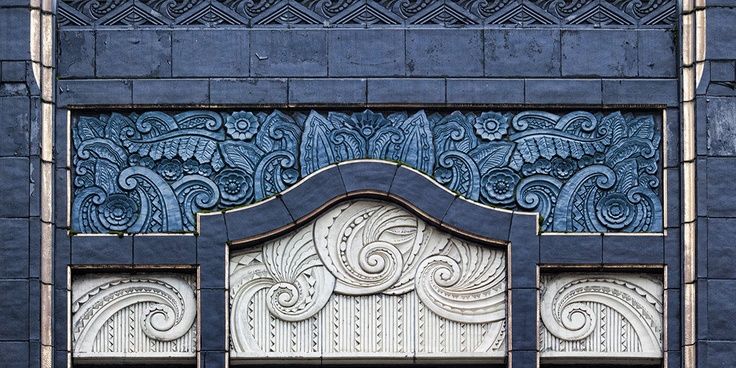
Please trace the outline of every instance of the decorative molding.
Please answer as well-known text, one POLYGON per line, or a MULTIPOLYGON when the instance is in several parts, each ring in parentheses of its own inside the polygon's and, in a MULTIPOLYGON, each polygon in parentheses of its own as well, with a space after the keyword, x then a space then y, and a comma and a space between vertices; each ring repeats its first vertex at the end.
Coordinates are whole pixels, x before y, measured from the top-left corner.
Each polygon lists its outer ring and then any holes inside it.
POLYGON ((638 0, 608 0, 604 1, 584 0, 534 0, 522 5, 517 1, 503 0, 492 1, 476 0, 456 0, 452 1, 344 0, 337 1, 317 0, 282 1, 274 0, 259 1, 239 0, 181 0, 177 1, 163 0, 62 0, 59 4, 59 26, 131 26, 198 25, 214 26, 219 24, 238 25, 253 27, 286 27, 297 26, 316 27, 349 26, 357 27, 372 26, 474 26, 497 25, 520 26, 528 25, 573 26, 581 24, 591 24, 597 26, 672 27, 677 21, 676 0, 665 0, 642 2, 638 0))
POLYGON ((561 115, 540 111, 426 113, 422 110, 413 113, 401 112, 376 113, 369 110, 354 113, 264 111, 190 111, 174 114, 156 111, 77 116, 73 125, 74 165, 72 216, 72 229, 84 233, 126 232, 131 233, 195 231, 195 213, 202 210, 226 209, 248 204, 282 192, 302 178, 326 166, 339 162, 368 158, 401 162, 434 177, 439 183, 473 201, 502 208, 541 213, 543 231, 568 232, 661 232, 663 228, 663 210, 660 197, 660 132, 652 115, 577 111, 561 115))
POLYGON ((73 277, 72 285, 71 326, 72 350, 74 358, 121 358, 144 359, 169 358, 192 358, 196 356, 197 336, 195 325, 197 311, 194 276, 170 273, 100 274, 84 274, 73 277))
POLYGON ((610 362, 612 358, 627 361, 657 359, 662 358, 663 336, 663 287, 661 279, 650 275, 625 273, 577 273, 542 274, 540 285, 541 289, 540 308, 541 323, 540 328, 540 358, 545 359, 563 359, 569 361, 579 358, 581 362, 588 362, 592 359, 600 359, 610 362))
POLYGON ((235 358, 333 358, 367 356, 385 358, 407 358, 422 357, 445 358, 501 359, 505 356, 506 262, 504 251, 477 245, 443 233, 396 205, 380 201, 356 200, 337 205, 304 227, 278 239, 233 255, 230 261, 231 339, 231 356, 235 358))

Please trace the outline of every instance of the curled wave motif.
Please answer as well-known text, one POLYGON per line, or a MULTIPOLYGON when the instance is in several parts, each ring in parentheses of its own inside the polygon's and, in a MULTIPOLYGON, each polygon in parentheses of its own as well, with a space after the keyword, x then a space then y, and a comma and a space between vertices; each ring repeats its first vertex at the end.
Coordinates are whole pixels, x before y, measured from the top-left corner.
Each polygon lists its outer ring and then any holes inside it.
MULTIPOLYGON (((73 230, 84 233, 194 231, 195 215, 200 210, 227 209, 256 202, 280 193, 307 176, 331 164, 358 159, 374 159, 397 162, 424 172, 445 187, 471 200, 508 209, 536 211, 543 215, 542 231, 577 232, 657 232, 663 230, 660 159, 661 134, 652 115, 615 112, 574 111, 560 115, 544 111, 498 112, 456 111, 451 113, 418 111, 350 112, 214 111, 196 110, 173 114, 156 111, 125 114, 114 112, 97 116, 78 116, 73 127, 74 155, 72 218, 73 230)), ((381 250, 379 259, 393 252, 381 250)))
MULTIPOLYGON (((629 346, 633 351, 638 345, 641 352, 649 352, 662 353, 662 331, 663 310, 661 282, 635 275, 619 274, 560 274, 548 278, 544 283, 541 293, 540 308, 541 319, 545 329, 557 338, 566 341, 579 341, 587 338, 594 333, 602 333, 600 326, 600 308, 594 308, 595 304, 613 309, 620 316, 619 324, 630 325, 637 336, 617 342, 629 346), (632 343, 638 339, 638 344, 632 343)), ((616 351, 620 347, 604 346, 610 351, 616 351)), ((554 347, 548 346, 543 348, 554 350, 554 347)))
POLYGON ((231 294, 231 317, 233 332, 233 344, 237 351, 255 351, 260 350, 257 343, 250 334, 245 333, 248 329, 246 316, 256 293, 264 289, 267 290, 266 303, 269 312, 277 318, 286 321, 300 321, 312 317, 324 307, 332 293, 335 286, 335 278, 323 265, 315 250, 310 228, 306 227, 289 236, 264 244, 261 249, 249 252, 232 259, 230 276, 231 294), (239 264, 243 267, 234 267, 233 264, 239 264))
MULTIPOLYGON (((412 340, 405 341, 404 325, 430 331, 439 317, 449 330, 469 335, 467 351, 496 352, 502 350, 506 309, 506 258, 503 251, 470 243, 437 230, 402 208, 390 203, 370 200, 351 200, 336 205, 310 223, 292 233, 254 248, 234 253, 230 260, 231 331, 233 350, 237 356, 286 352, 293 354, 321 352, 316 340, 331 345, 328 330, 334 328, 335 335, 355 330, 354 344, 365 344, 360 352, 389 352, 379 338, 362 339, 362 334, 400 341, 414 347, 412 340), (272 344, 288 336, 284 343, 272 344)), ((334 347, 322 347, 343 353, 353 351, 338 341, 334 347)))
POLYGON ((160 276, 154 277, 136 277, 114 278, 99 284, 88 287, 87 291, 77 294, 73 286, 72 319, 72 334, 74 354, 93 352, 95 339, 117 312, 141 303, 148 303, 140 321, 140 329, 148 338, 158 341, 172 341, 180 338, 192 330, 195 320, 197 307, 193 288, 188 281, 176 276, 160 276))

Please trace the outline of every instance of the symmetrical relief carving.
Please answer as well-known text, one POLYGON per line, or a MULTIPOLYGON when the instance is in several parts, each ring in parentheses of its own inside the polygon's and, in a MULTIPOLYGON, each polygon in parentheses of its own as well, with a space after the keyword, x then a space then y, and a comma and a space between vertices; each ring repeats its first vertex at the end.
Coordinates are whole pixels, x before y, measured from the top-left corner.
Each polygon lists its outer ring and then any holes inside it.
POLYGON ((73 279, 71 305, 72 318, 71 329, 73 356, 77 358, 129 358, 136 359, 179 358, 186 359, 196 357, 196 336, 195 322, 197 311, 194 277, 186 274, 170 273, 149 273, 117 274, 101 273, 76 275, 73 279))
POLYGON ((294 233, 233 255, 230 262, 231 332, 231 355, 236 358, 273 357, 317 357, 333 358, 366 355, 382 357, 410 358, 415 356, 448 357, 503 357, 505 352, 506 278, 505 256, 503 251, 473 244, 439 231, 401 208, 385 202, 359 200, 341 203, 294 233))
POLYGON ((541 320, 540 343, 541 357, 551 359, 570 359, 579 358, 584 360, 593 358, 612 359, 620 358, 630 362, 636 359, 657 359, 662 357, 663 337, 663 287, 661 278, 646 274, 618 273, 576 273, 551 273, 541 275, 541 289, 540 310, 541 320))
POLYGON ((117 26, 196 25, 213 26, 217 25, 270 26, 311 26, 318 27, 331 26, 407 25, 416 26, 427 25, 468 26, 489 24, 496 25, 532 26, 565 24, 569 25, 590 24, 600 26, 670 26, 676 23, 676 2, 672 0, 647 1, 631 0, 609 0, 600 2, 591 0, 536 0, 523 4, 509 0, 486 1, 482 0, 427 1, 371 0, 302 0, 296 1, 208 0, 62 0, 59 5, 59 24, 63 26, 117 26))
POLYGON ((197 210, 225 209, 258 201, 281 192, 309 174, 333 163, 365 158, 399 161, 434 177, 437 182, 471 200, 507 209, 540 212, 542 231, 577 232, 657 232, 663 229, 663 211, 660 196, 660 132, 652 115, 615 112, 572 112, 562 115, 539 111, 501 112, 406 113, 344 112, 283 112, 277 110, 264 112, 189 111, 177 114, 154 111, 124 114, 118 113, 77 117, 73 126, 74 154, 72 228, 83 233, 194 231, 197 210))

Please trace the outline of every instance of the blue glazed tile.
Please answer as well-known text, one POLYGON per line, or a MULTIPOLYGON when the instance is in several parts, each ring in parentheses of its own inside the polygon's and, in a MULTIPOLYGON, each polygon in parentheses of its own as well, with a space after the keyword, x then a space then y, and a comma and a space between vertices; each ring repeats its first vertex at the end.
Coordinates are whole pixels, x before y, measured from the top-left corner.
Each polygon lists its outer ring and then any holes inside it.
POLYGON ((3 193, 3 204, 0 208, 0 217, 27 217, 29 214, 29 185, 25 184, 30 182, 29 159, 25 158, 0 158, 0 167, 2 167, 3 174, 0 178, 0 193, 3 193))
MULTIPOLYGON (((0 258, 0 278, 21 278, 28 277, 29 269, 29 219, 14 219, 0 218, 0 254, 3 254, 0 258)), ((35 258, 39 258, 34 254, 35 258)))
POLYGON ((560 49, 561 45, 559 30, 551 29, 485 29, 485 75, 489 77, 557 77, 561 75, 560 49))
POLYGON ((398 164, 381 161, 352 161, 338 165, 342 180, 347 193, 356 192, 376 192, 384 194, 388 194, 395 175, 398 168, 398 164))
POLYGON ((88 30, 68 30, 68 31, 58 31, 57 45, 58 53, 57 64, 58 76, 61 78, 87 78, 94 77, 95 57, 95 33, 88 30))
POLYGON ((665 262, 667 266, 667 272, 668 288, 681 288, 682 280, 682 275, 681 271, 682 267, 681 252, 681 232, 680 228, 669 228, 667 231, 667 235, 665 239, 665 262))
POLYGON ((53 320, 54 318, 53 336, 54 346, 58 349, 65 349, 68 343, 67 338, 68 316, 67 301, 68 295, 66 289, 54 288, 54 304, 53 308, 54 312, 53 320))
POLYGON ((727 82, 736 80, 736 66, 734 61, 710 61, 710 73, 712 81, 716 81, 727 82))
POLYGON ((706 59, 736 59, 736 39, 730 36, 736 33, 736 22, 732 22, 736 17, 736 8, 732 7, 716 7, 708 9, 707 13, 706 34, 708 45, 706 52, 706 59))
POLYGON ((726 217, 731 216, 736 212, 736 196, 733 195, 733 188, 732 181, 728 178, 731 178, 736 167, 736 157, 722 158, 709 158, 707 165, 707 186, 707 206, 710 216, 722 216, 726 217))
MULTIPOLYGON (((707 252, 705 256, 707 259, 707 276, 713 278, 736 278, 736 269, 734 268, 732 260, 736 257, 736 244, 732 232, 736 225, 736 218, 709 218, 707 225, 707 229, 698 229, 707 231, 707 252)), ((699 256, 704 258, 704 255, 699 256)))
POLYGON ((96 32, 96 76, 105 78, 128 77, 171 77, 171 32, 163 30, 101 30, 96 32))
POLYGON ((369 79, 367 82, 367 96, 368 103, 380 103, 391 104, 406 103, 429 104, 440 104, 445 102, 445 81, 442 79, 369 79))
POLYGON ((318 210, 327 203, 334 200, 345 196, 346 192, 338 166, 332 166, 314 173, 312 177, 306 179, 298 185, 284 192, 281 198, 289 213, 294 220, 298 223, 309 219, 306 217, 318 210))
POLYGON ((677 79, 607 79, 602 81, 602 95, 604 104, 638 104, 644 101, 650 104, 661 104, 669 106, 677 106, 679 95, 679 84, 677 79))
POLYGON ((433 222, 439 224, 444 217, 451 204, 455 199, 455 195, 444 189, 439 187, 418 172, 403 166, 400 166, 397 171, 392 183, 390 190, 390 196, 396 198, 405 203, 410 204, 427 216, 433 222))
POLYGON ((30 46, 29 37, 31 30, 30 17, 28 8, 20 8, 14 8, 0 9, 0 22, 3 26, 2 31, 2 38, 3 42, 0 42, 0 54, 3 60, 30 60, 30 46))
POLYGON ((196 250, 197 262, 199 265, 200 279, 200 283, 199 287, 206 288, 225 288, 226 262, 226 254, 228 245, 227 232, 224 215, 218 213, 199 217, 199 235, 196 240, 196 250))
POLYGON ((3 291, 3 296, 0 300, 0 312, 4 317, 2 328, 0 330, 0 340, 25 340, 29 338, 29 281, 23 280, 0 280, 0 287, 3 291))
POLYGON ((391 76, 405 76, 405 51, 404 47, 405 35, 403 29, 380 30, 357 29, 343 30, 336 29, 328 32, 328 40, 329 76, 334 77, 368 77, 391 76))
POLYGON ((133 238, 133 263, 158 264, 189 265, 196 263, 197 255, 196 243, 197 239, 192 235, 173 235, 167 236, 145 235, 135 235, 133 238))
POLYGON ((365 79, 291 79, 289 82, 289 103, 294 104, 365 104, 366 100, 366 83, 365 79))
POLYGON ((132 82, 127 80, 70 80, 68 81, 59 81, 58 86, 58 106, 62 107, 70 105, 131 105, 133 100, 132 97, 132 82))
POLYGON ((4 97, 0 98, 0 137, 3 143, 0 147, 0 156, 25 156, 29 155, 30 149, 29 145, 30 135, 30 129, 29 122, 31 118, 30 111, 30 101, 28 97, 22 96, 16 97, 4 97))
POLYGON ((513 319, 511 328, 513 331, 511 345, 511 351, 524 350, 535 350, 537 347, 537 295, 538 291, 534 288, 524 288, 522 289, 513 289, 511 292, 511 304, 513 319))
POLYGON ((537 359, 537 350, 519 350, 517 351, 510 351, 511 358, 510 359, 513 368, 538 368, 537 359))
POLYGON ((58 288, 67 288, 67 267, 71 262, 71 240, 66 229, 55 228, 54 253, 54 286, 58 288))
POLYGON ((287 79, 282 79, 257 78, 259 79, 210 79, 210 103, 215 104, 230 104, 234 105, 257 104, 286 104, 288 101, 287 79))
POLYGON ((532 215, 526 215, 514 214, 511 225, 510 239, 511 277, 511 288, 535 288, 537 282, 536 269, 539 259, 539 246, 540 242, 539 237, 536 233, 537 221, 537 217, 532 215))
POLYGON ((561 39, 562 51, 562 76, 609 77, 633 77, 638 74, 637 39, 637 34, 627 30, 563 30, 561 39))
POLYGON ((289 228, 294 225, 294 220, 280 197, 273 197, 255 205, 225 213, 228 237, 232 241, 263 236, 275 230, 289 228))
MULTIPOLYGON (((733 302, 736 298, 736 280, 707 280, 707 305, 700 304, 700 308, 706 309, 698 314, 707 313, 707 338, 717 340, 728 340, 733 338, 733 331, 736 331, 736 321, 733 317, 736 312, 736 306, 733 302)), ((698 288, 699 293, 704 289, 698 288)))
POLYGON ((443 77, 470 77, 483 75, 483 58, 482 31, 477 29, 472 30, 446 29, 406 29, 406 68, 408 76, 443 77))
POLYGON ((611 235, 607 234, 603 236, 603 263, 616 263, 653 264, 664 264, 664 241, 663 236, 657 235, 636 237, 625 235, 611 235))
POLYGON ((469 235, 502 242, 508 242, 512 217, 511 211, 498 210, 480 206, 458 196, 451 204, 442 220, 442 226, 448 226, 456 229, 460 229, 469 235))
POLYGON ((0 66, 2 75, 0 76, 0 80, 7 82, 23 82, 26 80, 27 70, 26 61, 1 61, 0 66))
POLYGON ((598 235, 542 235, 540 238, 540 262, 546 264, 600 264, 602 261, 602 236, 598 235))
POLYGON ((249 50, 248 31, 240 29, 229 29, 197 30, 188 29, 172 31, 172 73, 174 77, 235 77, 249 75, 249 50), (201 62, 201 58, 206 58, 207 62, 201 62))
POLYGON ((132 264, 133 258, 133 245, 132 236, 101 235, 103 236, 79 235, 72 237, 71 242, 71 263, 76 265, 107 264, 132 264))
POLYGON ((503 103, 514 104, 520 104, 524 103, 524 79, 453 79, 447 79, 446 85, 447 101, 448 104, 468 103, 485 104, 499 104, 503 103))
POLYGON ((679 55, 677 51, 677 42, 675 38, 676 33, 669 29, 647 30, 638 29, 636 33, 638 37, 638 42, 637 51, 639 76, 648 78, 653 77, 663 77, 676 78, 678 73, 677 66, 679 55))
POLYGON ((213 289, 203 288, 199 292, 201 313, 198 317, 200 319, 201 329, 200 335, 201 335, 200 343, 202 351, 215 350, 224 351, 226 344, 225 339, 226 333, 225 328, 227 299, 226 301, 226 293, 224 289, 213 289))
POLYGON ((602 104, 602 88, 601 80, 597 79, 527 79, 525 82, 525 102, 529 104, 567 104, 571 105, 584 103, 585 104, 602 104))
POLYGON ((132 89, 133 103, 139 105, 156 105, 187 104, 205 104, 209 102, 209 81, 205 79, 148 79, 146 80, 134 80, 132 89))
POLYGON ((30 367, 29 356, 29 342, 25 341, 0 341, 0 360, 2 360, 5 368, 26 368, 30 367))
POLYGON ((709 155, 720 156, 736 156, 736 121, 734 113, 736 110, 736 98, 730 97, 711 97, 706 100, 707 118, 707 146, 709 155))
POLYGON ((736 342, 732 341, 707 341, 702 345, 706 348, 701 350, 701 354, 706 357, 707 363, 704 367, 711 368, 728 368, 736 359, 736 342))
POLYGON ((252 30, 250 34, 250 59, 252 76, 295 77, 303 76, 310 77, 327 76, 327 45, 326 32, 319 30, 282 30, 252 30))
POLYGON ((681 312, 680 314, 682 303, 680 289, 670 289, 666 291, 667 295, 667 342, 668 346, 665 348, 668 350, 679 350, 681 345, 681 312))

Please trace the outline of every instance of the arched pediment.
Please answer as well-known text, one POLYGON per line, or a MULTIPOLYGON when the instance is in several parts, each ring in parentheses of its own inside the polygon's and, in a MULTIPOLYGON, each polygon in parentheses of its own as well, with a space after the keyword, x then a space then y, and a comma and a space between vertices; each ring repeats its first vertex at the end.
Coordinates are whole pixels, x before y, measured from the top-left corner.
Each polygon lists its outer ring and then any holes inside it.
POLYGON ((231 356, 236 359, 273 358, 292 358, 337 359, 347 357, 360 357, 408 359, 425 357, 463 359, 502 360, 506 353, 506 299, 507 259, 504 247, 478 244, 450 234, 428 223, 402 207, 390 202, 372 199, 353 199, 340 202, 285 235, 231 253, 229 273, 231 356))

